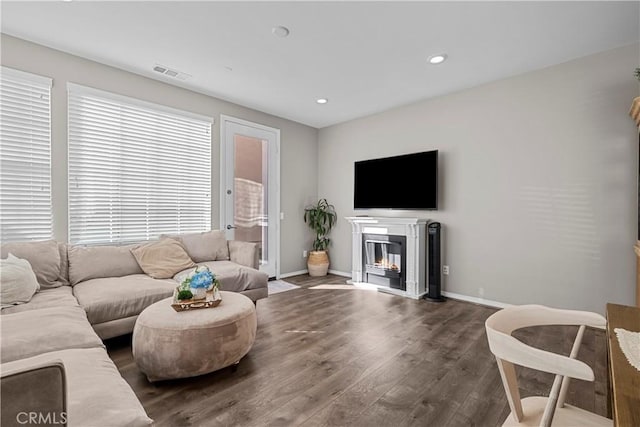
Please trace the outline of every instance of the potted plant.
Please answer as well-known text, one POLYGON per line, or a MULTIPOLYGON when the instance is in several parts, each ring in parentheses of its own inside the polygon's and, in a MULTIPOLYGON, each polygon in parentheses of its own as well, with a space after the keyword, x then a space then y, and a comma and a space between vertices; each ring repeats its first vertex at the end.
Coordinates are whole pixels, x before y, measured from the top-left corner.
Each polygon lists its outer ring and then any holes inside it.
POLYGON ((215 292, 217 287, 219 287, 219 282, 215 275, 210 270, 207 266, 197 266, 181 283, 177 299, 180 300, 191 299, 198 300, 205 299, 207 291, 212 290, 215 292))
POLYGON ((314 232, 316 235, 313 245, 313 251, 310 252, 307 263, 310 276, 326 276, 329 265, 329 259, 327 249, 330 243, 329 233, 335 224, 337 217, 334 206, 328 203, 326 199, 320 199, 316 204, 305 208, 304 216, 304 220, 314 232))

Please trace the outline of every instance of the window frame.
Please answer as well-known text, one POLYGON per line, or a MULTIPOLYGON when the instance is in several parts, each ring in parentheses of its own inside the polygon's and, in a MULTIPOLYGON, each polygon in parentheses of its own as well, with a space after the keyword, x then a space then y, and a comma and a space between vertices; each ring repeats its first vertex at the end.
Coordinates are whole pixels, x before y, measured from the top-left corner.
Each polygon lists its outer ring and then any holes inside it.
MULTIPOLYGON (((210 230, 212 218, 212 129, 214 122, 212 117, 202 115, 73 83, 67 83, 68 137, 68 209, 69 215, 68 240, 71 244, 102 245, 124 244, 153 239, 162 234, 172 234, 210 230), (102 124, 98 115, 90 115, 104 107, 104 123, 112 126, 116 123, 125 123, 119 133, 101 148, 104 153, 103 157, 109 159, 120 157, 120 179, 114 180, 112 186, 119 191, 113 198, 114 213, 108 214, 115 230, 113 234, 88 238, 80 230, 86 218, 81 215, 74 219, 75 212, 82 208, 82 202, 76 203, 74 199, 84 192, 75 189, 80 167, 75 162, 83 149, 90 153, 93 148, 86 148, 102 140, 106 141, 110 137, 98 135, 94 128, 95 141, 87 143, 77 133, 77 125, 83 121, 78 115, 83 113, 92 117, 94 127, 102 124), (131 211, 131 202, 122 202, 126 199, 124 187, 128 187, 128 196, 135 195, 137 191, 148 199, 158 199, 155 194, 164 194, 159 184, 167 185, 167 176, 180 177, 181 173, 169 169, 165 175, 159 172, 167 165, 157 168, 159 179, 154 179, 152 166, 131 172, 126 165, 136 161, 142 161, 142 157, 135 157, 136 153, 150 158, 149 149, 158 149, 160 163, 176 159, 185 164, 193 164, 193 160, 186 160, 184 154, 191 143, 197 146, 204 165, 195 186, 206 190, 205 203, 191 195, 186 183, 175 183, 175 196, 186 194, 185 203, 199 202, 205 213, 197 220, 190 219, 194 211, 188 209, 183 212, 188 218, 180 220, 179 200, 174 201, 179 210, 174 210, 172 214, 178 215, 178 223, 185 222, 185 229, 168 228, 157 231, 159 225, 172 220, 160 219, 163 215, 154 207, 148 207, 144 214, 147 230, 124 226, 131 214, 123 212, 125 203, 131 211), (170 158, 164 150, 168 147, 175 148, 176 153, 184 153, 170 158), (146 172, 146 185, 156 183, 156 187, 150 187, 143 191, 141 183, 146 172), (80 108, 83 99, 93 105, 85 111, 80 108), (201 221, 203 227, 191 228, 191 222, 201 221), (207 137, 203 138, 194 129, 205 130, 207 137), (155 145, 148 144, 150 136, 159 143, 155 145), (122 111, 119 116, 112 114, 118 107, 122 111), (183 141, 179 140, 181 131, 185 136, 183 141), (174 124, 176 128, 169 128, 167 124, 174 124), (155 135, 146 132, 161 132, 155 135), (116 151, 119 146, 120 156, 116 151), (121 214, 115 213, 120 208, 121 214)), ((84 175, 85 180, 99 176, 100 172, 95 175, 84 175)), ((106 191, 97 193, 96 197, 107 195, 106 191)))
POLYGON ((0 189, 0 221, 6 223, 7 216, 12 219, 25 217, 24 223, 9 233, 2 224, 0 239, 4 241, 27 241, 48 240, 53 238, 54 232, 52 169, 52 93, 53 79, 39 75, 0 65, 0 83, 2 94, 0 101, 0 116, 3 122, 0 126, 2 163, 7 163, 0 171, 2 182, 0 189), (15 175, 15 182, 11 187, 7 184, 9 172, 5 171, 11 161, 6 159, 4 151, 24 153, 20 140, 31 145, 30 159, 13 160, 13 174, 25 169, 25 163, 31 160, 32 171, 38 168, 44 171, 40 174, 15 175), (34 190, 20 200, 13 199, 11 204, 17 206, 13 212, 5 212, 4 206, 7 202, 3 196, 4 191, 23 191, 27 186, 37 187, 39 181, 40 191, 34 190), (32 112, 29 116, 7 121, 7 115, 20 113, 19 109, 32 112), (42 104, 33 102, 38 91, 44 92, 39 94, 39 99, 47 98, 42 104), (9 137, 4 133, 11 134, 10 127, 23 135, 9 137), (6 91, 17 94, 10 103, 6 91), (24 93, 19 93, 19 86, 24 86, 24 93), (8 80, 14 83, 10 86, 5 86, 8 80), (8 144, 8 138, 13 138, 12 142, 8 144), (29 123, 33 126, 28 128, 25 123, 29 123), (37 113, 40 107, 44 112, 37 113))

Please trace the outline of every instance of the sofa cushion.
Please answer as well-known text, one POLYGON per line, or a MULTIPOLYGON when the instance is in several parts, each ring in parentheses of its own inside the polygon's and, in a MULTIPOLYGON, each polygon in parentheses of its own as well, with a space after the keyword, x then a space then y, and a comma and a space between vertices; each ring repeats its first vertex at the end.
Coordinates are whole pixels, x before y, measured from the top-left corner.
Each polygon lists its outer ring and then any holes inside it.
POLYGON ((57 242, 53 240, 48 241, 30 242, 13 242, 3 244, 0 248, 0 258, 6 258, 10 253, 19 258, 28 260, 42 288, 49 288, 61 286, 67 284, 66 277, 62 277, 62 263, 59 246, 57 242))
MULTIPOLYGON (((210 261, 197 264, 207 266, 219 281, 221 290, 237 292, 245 291, 249 289, 266 288, 268 280, 268 275, 255 269, 239 265, 230 261, 210 261)), ((181 283, 187 275, 191 273, 195 269, 191 268, 180 272, 173 277, 177 283, 181 283)))
POLYGON ((62 361, 65 370, 67 387, 67 425, 72 426, 146 426, 152 423, 133 391, 122 377, 104 349, 99 348, 89 349, 72 349, 50 352, 36 356, 3 364, 3 370, 12 371, 23 370, 46 363, 62 361))
POLYGON ((72 288, 69 286, 62 286, 56 288, 44 289, 34 295, 29 303, 11 306, 2 310, 2 315, 20 312, 45 308, 58 307, 79 307, 79 305, 72 293, 72 288))
POLYGON ((96 324, 137 315, 146 307, 159 300, 172 296, 177 284, 171 279, 160 280, 152 278, 144 274, 138 274, 121 277, 101 278, 88 280, 74 286, 73 292, 79 303, 85 310, 91 324, 96 324))
POLYGON ((229 260, 230 256, 226 238, 224 232, 219 230, 197 233, 188 233, 179 235, 167 236, 178 240, 182 242, 187 252, 193 261, 197 262, 201 262, 219 260, 229 260))
POLYGON ((257 243, 232 240, 228 242, 230 260, 235 263, 257 269, 259 268, 259 248, 257 243))
POLYGON ((35 275, 28 261, 23 259, 18 258, 9 253, 7 259, 0 260, 0 301, 3 310, 14 305, 28 303, 40 287, 35 275))
POLYGON ((68 250, 69 266, 69 277, 71 285, 75 285, 79 282, 95 278, 112 277, 118 277, 143 273, 143 272, 130 250, 138 246, 137 245, 115 246, 95 246, 91 247, 76 245, 78 246, 69 246, 68 250))
POLYGON ((0 354, 2 363, 33 356, 52 351, 71 348, 84 348, 103 347, 102 342, 88 323, 86 313, 79 307, 54 307, 25 311, 11 314, 3 315, 0 322, 0 329, 2 337, 0 346, 1 350, 0 354))
POLYGON ((150 276, 157 279, 165 279, 173 277, 175 274, 187 268, 195 267, 195 264, 189 256, 181 242, 171 238, 165 238, 158 241, 147 243, 131 250, 131 252, 144 272, 150 276))

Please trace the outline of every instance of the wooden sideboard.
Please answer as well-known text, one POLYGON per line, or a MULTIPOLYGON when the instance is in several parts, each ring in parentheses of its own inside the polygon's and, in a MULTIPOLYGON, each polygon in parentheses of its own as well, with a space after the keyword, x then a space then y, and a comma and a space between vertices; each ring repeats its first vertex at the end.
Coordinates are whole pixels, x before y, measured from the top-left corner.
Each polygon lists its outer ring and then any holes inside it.
POLYGON ((615 328, 621 328, 635 332, 640 332, 640 308, 608 303, 607 308, 607 336, 610 380, 612 404, 612 413, 615 426, 623 427, 640 426, 640 372, 629 363, 621 349, 614 331, 615 328))

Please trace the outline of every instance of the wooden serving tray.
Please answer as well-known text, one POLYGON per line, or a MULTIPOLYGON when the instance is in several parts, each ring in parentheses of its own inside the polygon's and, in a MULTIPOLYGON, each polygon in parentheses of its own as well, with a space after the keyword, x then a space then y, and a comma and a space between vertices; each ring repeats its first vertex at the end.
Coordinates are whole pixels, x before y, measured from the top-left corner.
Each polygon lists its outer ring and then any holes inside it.
POLYGON ((208 308, 212 308, 217 306, 222 302, 221 292, 212 290, 206 292, 206 296, 205 299, 195 300, 197 299, 179 300, 178 301, 177 297, 179 290, 178 286, 174 291, 172 304, 171 305, 174 310, 179 312, 184 311, 195 309, 208 308))

